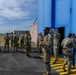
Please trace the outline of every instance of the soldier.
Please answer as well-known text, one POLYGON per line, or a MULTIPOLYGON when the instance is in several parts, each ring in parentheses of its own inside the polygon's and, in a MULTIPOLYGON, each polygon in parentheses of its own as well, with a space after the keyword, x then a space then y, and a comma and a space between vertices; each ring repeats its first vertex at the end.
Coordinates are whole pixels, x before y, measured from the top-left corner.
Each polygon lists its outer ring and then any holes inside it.
POLYGON ((9 51, 9 42, 10 38, 7 32, 6 35, 4 39, 5 41, 5 45, 4 50, 8 49, 9 51))
POLYGON ((13 33, 12 31, 10 37, 11 43, 11 47, 13 47, 13 33))
POLYGON ((18 44, 19 38, 15 32, 14 34, 14 42, 13 40, 14 44, 14 52, 17 52, 18 48, 18 44))
POLYGON ((43 38, 42 33, 38 33, 37 42, 37 47, 39 55, 41 52, 42 54, 42 50, 41 43, 39 42, 43 41, 43 38))
MULTIPOLYGON (((75 58, 76 48, 73 48, 73 59, 72 64, 72 68, 74 68, 75 64, 75 58)), ((72 34, 72 38, 76 45, 76 39, 75 34, 72 34)))
POLYGON ((66 58, 63 65, 63 70, 66 71, 65 68, 66 64, 68 64, 68 67, 67 74, 70 74, 70 72, 72 61, 72 48, 75 47, 76 49, 76 46, 74 42, 71 37, 72 37, 72 33, 71 35, 70 32, 65 40, 64 38, 61 44, 61 45, 63 49, 62 48, 63 53, 66 57, 66 58))
POLYGON ((24 46, 24 35, 22 31, 22 34, 20 36, 20 45, 22 49, 24 46))
POLYGON ((44 39, 41 43, 43 48, 44 62, 46 70, 46 73, 42 75, 50 75, 50 61, 51 55, 52 43, 52 36, 53 35, 49 34, 49 28, 47 27, 45 27, 44 32, 44 39))
POLYGON ((53 64, 55 64, 58 60, 58 56, 60 43, 60 34, 57 29, 55 29, 53 37, 53 41, 54 53, 54 58, 55 56, 53 64))
POLYGON ((25 47, 26 51, 25 52, 27 57, 30 57, 29 52, 30 54, 29 45, 29 32, 27 30, 24 37, 24 42, 25 40, 24 44, 25 42, 25 47))
POLYGON ((29 40, 29 52, 31 52, 31 38, 32 40, 31 35, 29 32, 28 36, 29 40))

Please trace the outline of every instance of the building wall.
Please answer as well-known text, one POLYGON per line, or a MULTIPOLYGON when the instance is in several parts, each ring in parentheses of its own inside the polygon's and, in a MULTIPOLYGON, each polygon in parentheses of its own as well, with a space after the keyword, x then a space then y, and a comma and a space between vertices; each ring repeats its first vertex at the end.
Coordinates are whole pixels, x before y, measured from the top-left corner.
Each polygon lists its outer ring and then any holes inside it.
POLYGON ((43 34, 43 29, 44 25, 43 21, 44 17, 43 12, 44 14, 43 9, 44 11, 43 3, 44 5, 43 1, 45 0, 38 0, 38 12, 39 10, 38 15, 38 25, 37 29, 38 27, 38 32, 42 32, 43 34))
POLYGON ((32 38, 32 42, 36 43, 37 39, 37 24, 33 24, 35 25, 30 26, 30 33, 32 38))
POLYGON ((66 37, 68 33, 75 33, 76 35, 76 0, 38 0, 39 13, 38 18, 38 32, 42 32, 43 33, 44 26, 45 27, 51 27, 56 28, 61 27, 65 27, 65 35, 64 36, 66 37), (55 3, 55 12, 54 10, 54 6, 53 6, 55 3), (55 19, 55 24, 51 22, 54 22, 55 19), (52 17, 56 16, 55 17, 55 18, 52 17), (55 13, 54 15, 52 14, 55 13))
POLYGON ((76 22, 76 14, 75 16, 76 12, 76 0, 38 0, 38 6, 39 8, 38 12, 39 10, 38 14, 39 12, 38 17, 38 25, 37 29, 38 27, 38 32, 42 32, 43 33, 44 26, 45 27, 55 27, 56 28, 61 27, 65 27, 65 37, 66 37, 68 33, 75 33, 76 35, 76 28, 75 30, 76 24, 75 26, 76 22), (52 1, 55 1, 55 26, 52 25, 52 22, 54 18, 53 19, 53 15, 50 15, 54 12, 50 11, 53 9, 51 9, 53 4, 52 5, 52 1))
POLYGON ((70 1, 72 0, 55 0, 56 2, 56 6, 55 11, 56 9, 55 14, 56 14, 55 19, 55 25, 56 29, 58 27, 65 27, 65 33, 66 31, 65 36, 66 37, 69 31, 70 33, 71 31, 70 26, 71 28, 71 24, 70 17, 71 19, 70 6, 70 1))
POLYGON ((72 4, 73 9, 72 7, 73 12, 71 13, 73 13, 72 18, 72 32, 76 34, 76 0, 74 0, 72 1, 73 5, 72 4))
POLYGON ((38 27, 38 32, 42 32, 43 33, 44 26, 45 27, 50 27, 51 25, 51 0, 38 0, 38 12, 39 10, 38 19, 38 25, 37 29, 38 27))

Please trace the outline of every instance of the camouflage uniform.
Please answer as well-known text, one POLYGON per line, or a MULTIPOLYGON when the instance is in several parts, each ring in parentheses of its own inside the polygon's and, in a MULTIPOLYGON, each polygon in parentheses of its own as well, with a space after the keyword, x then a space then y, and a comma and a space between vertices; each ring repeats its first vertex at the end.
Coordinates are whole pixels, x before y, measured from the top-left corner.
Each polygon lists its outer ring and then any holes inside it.
POLYGON ((4 50, 6 50, 6 47, 9 51, 9 42, 10 38, 7 34, 4 39, 5 41, 5 45, 4 50))
POLYGON ((42 51, 42 47, 40 42, 43 41, 43 36, 42 35, 38 35, 37 39, 37 43, 38 53, 41 53, 42 51))
POLYGON ((29 52, 31 52, 31 35, 30 34, 28 35, 29 41, 29 52))
POLYGON ((53 63, 56 63, 58 59, 59 48, 60 44, 60 33, 56 32, 54 33, 53 42, 54 50, 54 54, 55 58, 53 63))
POLYGON ((70 73, 71 66, 72 60, 72 48, 75 47, 76 49, 76 46, 73 40, 71 39, 73 38, 66 38, 65 40, 64 38, 61 44, 61 46, 64 48, 62 49, 64 56, 65 54, 66 58, 64 62, 63 66, 64 72, 65 70, 65 65, 68 64, 68 71, 66 72, 70 73))
POLYGON ((15 33, 14 35, 14 42, 13 40, 14 44, 14 51, 15 53, 18 49, 18 44, 19 38, 15 33))
POLYGON ((24 48, 24 34, 21 34, 20 37, 20 44, 21 48, 24 48))
MULTIPOLYGON (((44 36, 44 39, 42 43, 43 48, 43 52, 42 50, 44 56, 44 60, 46 71, 46 73, 50 73, 50 63, 51 55, 52 43, 52 36, 49 34, 48 34, 44 36)), ((50 75, 48 74, 42 74, 45 75, 50 75)))
POLYGON ((26 33, 24 37, 24 42, 25 40, 24 44, 25 42, 25 46, 26 52, 25 50, 26 56, 29 56, 30 51, 29 48, 29 40, 28 33, 26 33))

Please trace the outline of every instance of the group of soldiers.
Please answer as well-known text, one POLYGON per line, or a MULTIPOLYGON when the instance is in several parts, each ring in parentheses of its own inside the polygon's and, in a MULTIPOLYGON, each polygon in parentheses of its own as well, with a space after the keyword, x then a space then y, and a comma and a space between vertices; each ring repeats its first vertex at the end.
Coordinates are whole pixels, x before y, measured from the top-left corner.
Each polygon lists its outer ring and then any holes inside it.
POLYGON ((31 36, 29 31, 25 31, 27 32, 24 34, 23 31, 19 37, 16 33, 11 32, 13 33, 9 34, 7 32, 4 38, 5 41, 4 46, 4 50, 9 50, 9 46, 11 45, 11 48, 15 51, 13 52, 17 52, 18 48, 25 48, 26 52, 25 50, 26 56, 31 56, 29 54, 31 51, 31 36), (20 45, 20 46, 19 47, 19 45, 20 45))
POLYGON ((42 36, 42 33, 40 33, 38 34, 37 43, 38 53, 40 53, 38 54, 43 53, 44 57, 44 61, 46 70, 46 73, 42 75, 50 75, 50 59, 51 57, 52 45, 54 49, 54 56, 55 56, 53 64, 55 64, 56 63, 58 59, 58 55, 60 42, 60 34, 57 29, 53 30, 55 29, 50 30, 48 27, 45 27, 44 32, 44 36, 42 36))
POLYGON ((50 75, 50 64, 51 52, 53 48, 54 50, 54 62, 51 64, 56 64, 56 63, 58 60, 59 49, 61 45, 62 48, 63 55, 66 57, 63 65, 63 71, 66 71, 65 67, 67 63, 68 67, 67 74, 70 74, 71 73, 70 68, 71 70, 72 63, 73 59, 72 61, 73 57, 73 51, 72 53, 73 48, 76 48, 76 42, 72 34, 70 32, 67 36, 67 38, 63 39, 61 44, 60 43, 60 32, 59 34, 58 29, 51 29, 51 30, 47 27, 45 27, 44 32, 44 36, 42 36, 42 33, 40 33, 38 34, 37 43, 38 53, 40 53, 38 54, 43 53, 44 58, 44 62, 46 70, 46 73, 42 74, 45 75, 50 75))
MULTIPOLYGON (((58 30, 59 29, 51 29, 47 27, 45 27, 44 30, 44 37, 41 32, 39 34, 38 32, 37 43, 37 47, 39 55, 41 53, 43 53, 44 58, 44 62, 46 71, 43 75, 50 75, 51 74, 50 69, 50 64, 51 52, 53 48, 54 50, 54 62, 51 64, 56 64, 57 60, 58 62, 58 57, 60 45, 62 47, 62 51, 64 56, 66 57, 63 65, 63 71, 66 71, 65 67, 67 63, 68 67, 67 74, 70 74, 70 71, 72 63, 73 59, 72 61, 73 57, 73 51, 72 53, 73 48, 76 48, 76 40, 72 34, 70 32, 67 36, 67 38, 63 39, 61 45, 60 42, 60 34, 58 30)), ((5 41, 5 45, 4 50, 7 50, 5 49, 9 50, 9 41, 11 41, 11 46, 14 50, 14 52, 18 52, 17 51, 19 47, 19 43, 20 43, 20 47, 22 48, 26 48, 25 49, 26 56, 30 57, 30 55, 29 55, 31 51, 31 36, 29 32, 30 31, 26 31, 26 32, 24 35, 23 33, 19 36, 18 37, 16 33, 11 33, 10 35, 7 33, 4 39, 5 41)))

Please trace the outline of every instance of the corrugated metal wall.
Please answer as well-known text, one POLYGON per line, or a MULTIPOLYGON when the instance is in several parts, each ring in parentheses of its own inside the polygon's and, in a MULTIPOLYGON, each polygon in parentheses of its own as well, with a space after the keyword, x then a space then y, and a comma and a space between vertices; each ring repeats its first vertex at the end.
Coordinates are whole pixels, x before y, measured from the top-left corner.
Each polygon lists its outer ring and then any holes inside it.
MULTIPOLYGON (((64 26, 65 28, 65 38, 66 36, 69 32, 76 33, 76 28, 75 30, 76 24, 75 26, 76 20, 76 14, 75 16, 76 12, 76 7, 75 9, 76 5, 76 0, 54 0, 52 1, 55 1, 55 5, 56 3, 55 8, 55 26, 54 27, 62 27, 64 26)), ((51 8, 53 4, 51 4, 52 0, 44 0, 38 0, 39 9, 38 22, 38 32, 43 32, 44 27, 52 27, 54 26, 52 26, 51 21, 54 21, 50 19, 54 16, 51 16, 52 10, 51 12, 51 8)))
POLYGON ((69 33, 68 32, 72 31, 70 29, 71 26, 70 21, 71 12, 70 14, 70 1, 72 0, 55 0, 56 2, 56 6, 55 11, 56 9, 55 15, 56 13, 55 20, 55 27, 65 27, 65 33, 66 31, 65 36, 69 33))
POLYGON ((44 26, 45 28, 46 26, 49 27, 51 26, 51 0, 38 0, 39 9, 38 12, 39 10, 38 19, 38 32, 42 32, 43 33, 44 26))
POLYGON ((55 27, 56 28, 61 27, 65 27, 65 37, 66 37, 68 33, 75 33, 76 35, 76 0, 38 0, 39 9, 38 12, 39 10, 38 21, 38 32, 43 32, 44 27, 47 27, 45 26, 49 27, 55 27), (53 6, 55 10, 54 12, 52 8, 52 12, 51 9, 53 6), (55 20, 55 21, 55 25, 53 26, 54 23, 51 22, 54 22, 53 20, 55 20), (50 14, 52 13, 56 13, 54 15, 50 14), (54 2, 54 4, 51 3, 54 2), (56 16, 55 17, 55 18, 52 17, 56 16))
POLYGON ((72 11, 73 9, 73 13, 72 18, 73 16, 72 23, 72 32, 76 34, 76 0, 72 0, 73 2, 72 1, 73 5, 72 4, 73 8, 72 11))

